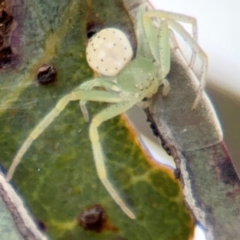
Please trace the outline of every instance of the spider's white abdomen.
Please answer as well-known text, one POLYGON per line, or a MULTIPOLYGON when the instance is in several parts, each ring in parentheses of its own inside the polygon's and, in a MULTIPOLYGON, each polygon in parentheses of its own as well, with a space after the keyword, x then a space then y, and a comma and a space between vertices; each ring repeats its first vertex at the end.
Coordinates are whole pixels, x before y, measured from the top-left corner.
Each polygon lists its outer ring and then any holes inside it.
POLYGON ((131 45, 125 33, 118 29, 114 28, 106 28, 97 33, 89 40, 88 45, 86 51, 86 55, 88 63, 91 68, 97 72, 106 76, 116 76, 125 66, 132 58, 133 52, 131 45))

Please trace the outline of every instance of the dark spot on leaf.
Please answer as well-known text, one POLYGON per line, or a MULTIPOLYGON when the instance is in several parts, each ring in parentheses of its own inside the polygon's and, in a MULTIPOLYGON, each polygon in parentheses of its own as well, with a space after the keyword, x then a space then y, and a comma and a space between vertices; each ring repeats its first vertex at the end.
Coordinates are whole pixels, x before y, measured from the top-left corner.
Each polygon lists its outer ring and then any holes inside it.
POLYGON ((45 223, 41 221, 37 221, 38 228, 42 231, 46 231, 46 227, 47 228, 45 223))
POLYGON ((13 53, 11 47, 4 47, 6 48, 2 48, 0 51, 0 69, 6 68, 10 66, 12 62, 13 53))
POLYGON ((174 175, 176 179, 180 179, 181 175, 181 170, 178 168, 177 167, 174 171, 174 175))
POLYGON ((100 204, 97 204, 93 206, 84 211, 79 216, 77 220, 78 220, 79 225, 85 229, 85 230, 97 232, 99 233, 105 230, 115 231, 119 230, 114 226, 110 225, 107 221, 107 215, 104 209, 100 204))
POLYGON ((93 37, 96 33, 98 31, 90 31, 88 32, 87 33, 87 38, 89 39, 93 37))
POLYGON ((164 142, 161 138, 161 144, 163 148, 169 156, 172 156, 172 150, 171 149, 166 142, 164 142))
POLYGON ((224 162, 218 165, 219 169, 220 167, 220 171, 221 177, 222 179, 225 184, 229 184, 233 186, 238 183, 239 183, 239 179, 237 174, 231 162, 227 161, 224 162))
POLYGON ((171 147, 165 140, 159 131, 157 127, 155 122, 153 120, 150 114, 148 109, 145 110, 145 111, 147 115, 147 122, 150 122, 150 128, 151 128, 153 133, 156 137, 160 138, 162 147, 163 147, 166 152, 169 156, 172 156, 172 151, 171 147))
POLYGON ((57 73, 53 66, 51 65, 46 64, 42 65, 38 71, 37 76, 37 80, 39 84, 44 85, 50 84, 54 82, 55 82, 57 74, 57 73))
POLYGON ((86 231, 87 230, 98 232, 101 232, 102 228, 104 225, 107 219, 106 214, 103 208, 99 205, 96 205, 86 210, 80 215, 78 219, 79 225, 83 227, 86 231))
POLYGON ((102 25, 103 24, 98 21, 92 20, 90 21, 88 21, 87 24, 86 30, 87 34, 87 38, 89 39, 93 36, 99 31, 103 28, 102 25))
POLYGON ((13 22, 13 16, 11 16, 11 15, 7 13, 5 9, 0 9, 0 31, 5 34, 9 32, 10 30, 10 28, 13 22))
MULTIPOLYGON (((152 130, 153 135, 157 137, 159 136, 158 130, 156 124, 152 122, 150 118, 148 116, 147 118, 147 122, 150 122, 150 127, 152 130)), ((144 97, 143 101, 147 101, 149 99, 145 98, 144 97)))
POLYGON ((2 48, 4 41, 4 39, 2 35, 0 35, 0 48, 2 48))
POLYGON ((154 135, 158 137, 159 135, 157 127, 154 125, 156 124, 150 123, 150 128, 151 128, 154 135))

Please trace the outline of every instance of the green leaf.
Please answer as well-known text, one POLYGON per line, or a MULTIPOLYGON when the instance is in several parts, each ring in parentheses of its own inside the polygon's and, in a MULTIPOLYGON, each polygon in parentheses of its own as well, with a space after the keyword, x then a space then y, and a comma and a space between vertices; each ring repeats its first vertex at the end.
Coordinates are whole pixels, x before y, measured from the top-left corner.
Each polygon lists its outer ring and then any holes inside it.
MULTIPOLYGON (((130 220, 114 202, 100 182, 96 174, 88 133, 89 123, 84 122, 78 102, 72 102, 33 144, 24 157, 16 172, 12 181, 37 221, 44 225, 46 233, 53 239, 177 239, 190 239, 193 234, 193 226, 194 222, 185 206, 179 182, 174 176, 172 171, 153 162, 137 140, 136 134, 124 117, 118 117, 104 123, 100 128, 100 139, 106 158, 106 163, 110 179, 125 200, 136 214, 137 220, 130 220), (97 232, 83 229, 79 223, 79 215, 96 204, 100 205, 105 211, 107 219, 102 230, 97 232)), ((86 31, 86 26, 116 26, 123 29, 134 37, 131 23, 121 1, 94 1, 60 0, 56 1, 40 0, 27 0, 20 7, 13 4, 12 13, 17 26, 11 31, 15 38, 21 40, 19 45, 14 40, 10 42, 15 54, 15 61, 11 67, 0 73, 0 120, 1 132, 0 137, 1 163, 7 171, 18 149, 37 124, 55 105, 60 98, 93 75, 85 60, 85 50, 87 42, 86 31), (37 71, 44 64, 52 64, 57 72, 57 81, 50 85, 39 85, 36 80, 37 71)), ((101 103, 88 103, 91 116, 107 105, 101 103)))

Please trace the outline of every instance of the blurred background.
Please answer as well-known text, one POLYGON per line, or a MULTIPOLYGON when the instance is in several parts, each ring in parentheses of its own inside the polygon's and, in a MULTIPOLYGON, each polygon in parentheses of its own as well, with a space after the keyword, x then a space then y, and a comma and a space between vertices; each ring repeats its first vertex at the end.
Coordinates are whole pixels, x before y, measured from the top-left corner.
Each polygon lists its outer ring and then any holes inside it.
MULTIPOLYGON (((212 1, 204 0, 199 1, 195 0, 151 0, 152 5, 157 9, 188 15, 196 18, 198 25, 198 40, 199 44, 208 56, 209 62, 206 91, 212 102, 219 118, 224 134, 224 139, 238 174, 240 174, 240 78, 240 33, 239 29, 240 17, 239 12, 240 6, 240 2, 233 0, 226 1, 210 0, 212 1)), ((153 136, 148 123, 146 123, 146 115, 137 108, 133 108, 128 114, 133 121, 135 125, 139 130, 142 139, 144 143, 150 150, 154 157, 159 161, 172 167, 174 167, 173 161, 161 148, 159 144, 159 140, 153 136), (138 115, 137 119, 133 117, 138 115), (142 113, 142 117, 138 116, 142 113)), ((199 226, 196 229, 196 235, 195 240, 204 240, 205 237, 199 226)), ((179 43, 184 50, 184 53, 190 54, 188 45, 177 36, 179 43)), ((200 61, 197 61, 195 71, 199 72, 200 61)), ((191 28, 187 23, 183 26, 191 33, 191 28)))

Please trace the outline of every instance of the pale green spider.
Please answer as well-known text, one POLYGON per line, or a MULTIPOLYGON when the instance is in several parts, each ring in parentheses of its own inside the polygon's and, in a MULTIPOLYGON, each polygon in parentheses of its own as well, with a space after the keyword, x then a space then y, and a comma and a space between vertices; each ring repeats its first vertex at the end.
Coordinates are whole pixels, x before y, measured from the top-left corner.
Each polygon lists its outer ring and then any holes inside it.
MULTIPOLYGON (((90 125, 89 134, 97 172, 99 178, 113 199, 130 218, 135 219, 135 215, 124 202, 121 197, 108 179, 107 173, 104 162, 104 153, 99 141, 98 126, 105 121, 110 119, 126 111, 136 104, 146 107, 146 99, 150 98, 157 92, 160 85, 163 85, 163 95, 167 95, 169 91, 169 84, 165 77, 168 73, 170 68, 170 43, 177 47, 171 27, 181 35, 188 43, 194 52, 192 58, 190 66, 194 62, 196 52, 203 61, 203 69, 200 82, 204 86, 207 65, 207 57, 198 45, 195 39, 191 37, 177 21, 191 23, 196 30, 196 21, 192 18, 178 14, 154 10, 146 12, 143 8, 139 11, 137 30, 137 40, 138 44, 137 49, 136 58, 131 61, 133 54, 131 45, 126 35, 121 31, 115 28, 107 28, 102 30, 93 36, 89 41, 87 48, 87 60, 90 66, 105 77, 97 78, 85 82, 63 97, 59 100, 54 108, 45 116, 33 130, 24 142, 18 151, 11 165, 6 178, 10 181, 17 167, 26 152, 30 147, 35 139, 39 137, 45 130, 64 109, 70 101, 80 100, 80 104, 85 120, 88 121, 88 113, 85 105, 86 101, 108 102, 113 104, 94 116, 90 125), (160 24, 157 28, 152 22, 152 18, 157 18, 161 20, 160 24)), ((193 106, 196 107, 202 88, 201 87, 193 106)))

